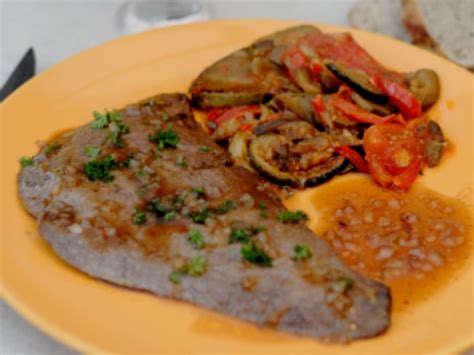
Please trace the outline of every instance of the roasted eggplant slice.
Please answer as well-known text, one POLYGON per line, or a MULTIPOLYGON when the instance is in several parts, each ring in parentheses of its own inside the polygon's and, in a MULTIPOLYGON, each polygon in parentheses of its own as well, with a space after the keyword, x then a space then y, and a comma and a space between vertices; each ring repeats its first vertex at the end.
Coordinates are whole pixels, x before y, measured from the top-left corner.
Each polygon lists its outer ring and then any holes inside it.
POLYGON ((259 104, 263 103, 271 99, 271 95, 263 93, 239 92, 204 92, 193 96, 192 101, 195 106, 204 108, 234 106, 248 105, 259 104))
POLYGON ((314 96, 310 94, 304 93, 296 93, 286 92, 288 93, 279 94, 275 96, 269 104, 270 105, 276 108, 280 111, 284 111, 286 110, 295 113, 298 117, 303 119, 309 122, 314 124, 315 121, 312 107, 311 102, 314 96))
POLYGON ((363 71, 358 69, 348 68, 343 65, 342 64, 330 61, 326 61, 325 66, 340 80, 346 84, 351 88, 357 92, 363 97, 369 100, 378 104, 385 105, 388 101, 388 97, 382 93, 373 85, 371 83, 367 74, 363 71))
POLYGON ((439 125, 435 121, 429 120, 428 125, 429 138, 426 147, 426 162, 429 167, 433 167, 437 165, 441 159, 443 151, 446 145, 446 141, 443 133, 439 125))
POLYGON ((249 145, 248 152, 250 163, 260 174, 274 183, 302 188, 306 186, 314 186, 327 180, 344 169, 346 165, 345 158, 334 154, 333 146, 334 142, 332 137, 325 133, 318 132, 315 128, 305 121, 295 121, 275 120, 263 124, 264 129, 259 130, 261 134, 253 137, 249 145))
POLYGON ((440 86, 439 82, 439 78, 435 71, 428 69, 421 69, 412 74, 409 74, 407 78, 407 82, 409 89, 421 103, 423 110, 425 110, 433 105, 437 100, 439 96, 440 86))

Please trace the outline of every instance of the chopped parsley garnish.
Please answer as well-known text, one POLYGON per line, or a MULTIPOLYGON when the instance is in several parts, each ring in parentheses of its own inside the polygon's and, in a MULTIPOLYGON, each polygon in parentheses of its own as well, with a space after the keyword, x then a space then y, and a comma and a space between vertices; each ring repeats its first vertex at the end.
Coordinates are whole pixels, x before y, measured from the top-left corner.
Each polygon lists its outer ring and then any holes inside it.
POLYGON ((147 210, 151 212, 164 212, 163 208, 160 205, 160 199, 158 198, 153 198, 147 205, 147 210))
POLYGON ((174 219, 176 215, 176 212, 174 211, 170 211, 165 213, 164 218, 166 221, 170 221, 174 219))
POLYGON ((233 209, 235 209, 235 202, 231 200, 225 200, 221 205, 214 210, 215 213, 220 214, 224 214, 233 209))
POLYGON ((252 241, 252 242, 242 246, 240 250, 242 259, 262 267, 272 267, 272 259, 264 250, 260 248, 252 241))
POLYGON ((129 126, 121 121, 120 121, 115 122, 115 123, 117 127, 116 130, 112 131, 108 136, 112 143, 115 147, 123 147, 125 146, 125 142, 123 139, 122 135, 125 134, 129 133, 129 126))
POLYGON ((259 202, 258 206, 260 210, 261 208, 261 210, 265 210, 267 209, 267 205, 263 202, 259 202))
POLYGON ((22 168, 27 167, 33 165, 33 159, 29 157, 24 156, 19 159, 19 161, 22 168))
POLYGON ((128 153, 126 157, 121 163, 122 166, 126 168, 128 168, 130 165, 131 160, 134 158, 135 154, 133 153, 128 153))
POLYGON ((125 142, 123 140, 121 136, 121 132, 119 131, 116 131, 109 133, 108 137, 112 143, 115 147, 120 148, 125 146, 125 142))
POLYGON ((170 281, 176 284, 180 283, 183 275, 189 275, 195 277, 202 276, 206 272, 207 268, 207 259, 203 256, 197 256, 193 258, 186 264, 177 271, 172 272, 169 276, 170 281))
POLYGON ((198 223, 203 224, 208 217, 210 212, 208 208, 205 208, 199 212, 191 214, 191 217, 194 223, 198 223))
POLYGON ((49 157, 50 155, 61 147, 58 143, 51 143, 50 145, 49 143, 45 150, 45 155, 49 157))
POLYGON ((118 168, 118 164, 114 157, 109 155, 101 159, 95 159, 83 165, 83 171, 86 175, 91 181, 97 181, 97 180, 105 182, 110 182, 115 178, 109 173, 113 170, 118 168))
POLYGON ((195 256, 187 265, 187 269, 186 273, 189 275, 194 276, 200 276, 206 272, 207 268, 207 261, 205 257, 203 256, 195 256))
POLYGON ((197 187, 192 190, 192 192, 196 194, 198 197, 205 194, 205 191, 203 187, 197 187))
POLYGON ((169 276, 169 280, 174 283, 177 284, 179 284, 181 280, 182 276, 182 273, 178 271, 173 271, 169 276))
POLYGON ((259 214, 260 216, 260 217, 264 218, 268 218, 268 212, 264 210, 262 210, 262 212, 261 210, 259 214))
POLYGON ((231 229, 231 231, 229 239, 229 243, 234 243, 238 242, 239 243, 244 244, 249 242, 251 237, 265 230, 265 228, 261 226, 256 227, 252 228, 245 228, 234 226, 231 229))
POLYGON ((165 114, 164 114, 163 114, 160 116, 162 120, 166 122, 167 120, 168 122, 169 116, 165 114))
POLYGON ((188 234, 188 241, 189 241, 193 244, 195 248, 200 249, 204 246, 205 243, 204 242, 203 235, 197 230, 191 230, 188 234))
POLYGON ((106 110, 104 114, 102 114, 96 111, 93 112, 94 120, 91 124, 92 129, 102 129, 108 127, 108 125, 112 122, 119 122, 123 121, 121 116, 118 112, 114 111, 108 111, 106 110))
POLYGON ((354 285, 354 281, 352 278, 345 276, 338 278, 339 283, 340 282, 343 283, 344 289, 343 287, 343 292, 348 290, 352 289, 354 285))
POLYGON ((85 146, 84 148, 84 152, 86 155, 87 156, 91 158, 95 158, 100 155, 101 149, 102 148, 98 148, 90 146, 85 146))
POLYGON ((199 148, 200 152, 204 152, 205 153, 210 151, 210 148, 207 146, 204 145, 199 148))
POLYGON ((312 256, 312 252, 311 251, 307 246, 301 245, 295 245, 294 248, 294 254, 293 259, 298 260, 305 260, 311 257, 312 256))
POLYGON ((145 213, 144 212, 137 208, 135 208, 132 219, 134 224, 140 225, 146 222, 147 218, 145 213))
POLYGON ((242 228, 238 228, 232 227, 229 240, 229 243, 236 243, 236 242, 244 244, 244 243, 248 243, 250 240, 251 235, 249 232, 242 228))
POLYGON ((292 211, 283 211, 278 214, 278 218, 280 222, 285 223, 296 223, 300 221, 301 220, 305 220, 308 218, 306 214, 302 211, 298 210, 294 212, 292 211))
POLYGON ((149 137, 149 141, 157 144, 159 150, 163 150, 167 147, 176 148, 180 140, 178 134, 174 131, 170 129, 168 130, 157 131, 154 135, 150 135, 149 137))

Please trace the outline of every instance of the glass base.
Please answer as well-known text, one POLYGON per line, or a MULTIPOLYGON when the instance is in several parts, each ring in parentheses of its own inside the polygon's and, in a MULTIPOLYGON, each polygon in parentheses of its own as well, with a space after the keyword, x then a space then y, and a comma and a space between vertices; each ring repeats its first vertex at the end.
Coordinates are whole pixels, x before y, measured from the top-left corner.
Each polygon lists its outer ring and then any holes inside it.
POLYGON ((119 10, 117 16, 117 24, 122 34, 129 34, 141 32, 149 29, 188 23, 198 21, 203 21, 209 19, 209 15, 206 8, 198 1, 194 0, 128 0, 119 10))

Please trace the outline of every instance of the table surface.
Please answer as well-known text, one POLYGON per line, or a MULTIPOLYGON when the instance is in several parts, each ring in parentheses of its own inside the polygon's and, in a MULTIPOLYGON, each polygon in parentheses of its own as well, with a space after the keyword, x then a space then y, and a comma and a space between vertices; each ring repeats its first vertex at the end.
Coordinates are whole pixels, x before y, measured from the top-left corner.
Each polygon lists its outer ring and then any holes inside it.
MULTIPOLYGON (((0 0, 0 32, 1 36, 0 49, 0 83, 4 83, 22 56, 31 45, 35 48, 38 73, 74 54, 121 35, 117 21, 117 14, 124 1, 114 0, 0 0)), ((211 19, 246 18, 269 18, 294 19, 342 25, 347 25, 347 14, 357 0, 200 0, 211 19)), ((75 354, 75 351, 53 339, 20 316, 8 305, 0 300, 0 354, 75 354)))

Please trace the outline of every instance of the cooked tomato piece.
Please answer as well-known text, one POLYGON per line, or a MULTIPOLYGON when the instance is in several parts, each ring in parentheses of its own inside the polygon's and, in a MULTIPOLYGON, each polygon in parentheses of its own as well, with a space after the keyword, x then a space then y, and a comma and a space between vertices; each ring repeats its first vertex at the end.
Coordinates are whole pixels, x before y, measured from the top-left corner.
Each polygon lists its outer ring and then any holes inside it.
POLYGON ((386 124, 378 124, 370 126, 364 134, 363 143, 369 170, 374 180, 384 187, 393 187, 401 189, 408 189, 414 181, 424 164, 424 158, 425 144, 423 140, 416 136, 414 130, 406 126, 392 123, 386 124))
POLYGON ((312 99, 311 104, 314 111, 320 114, 326 110, 323 96, 320 94, 318 94, 312 99))

